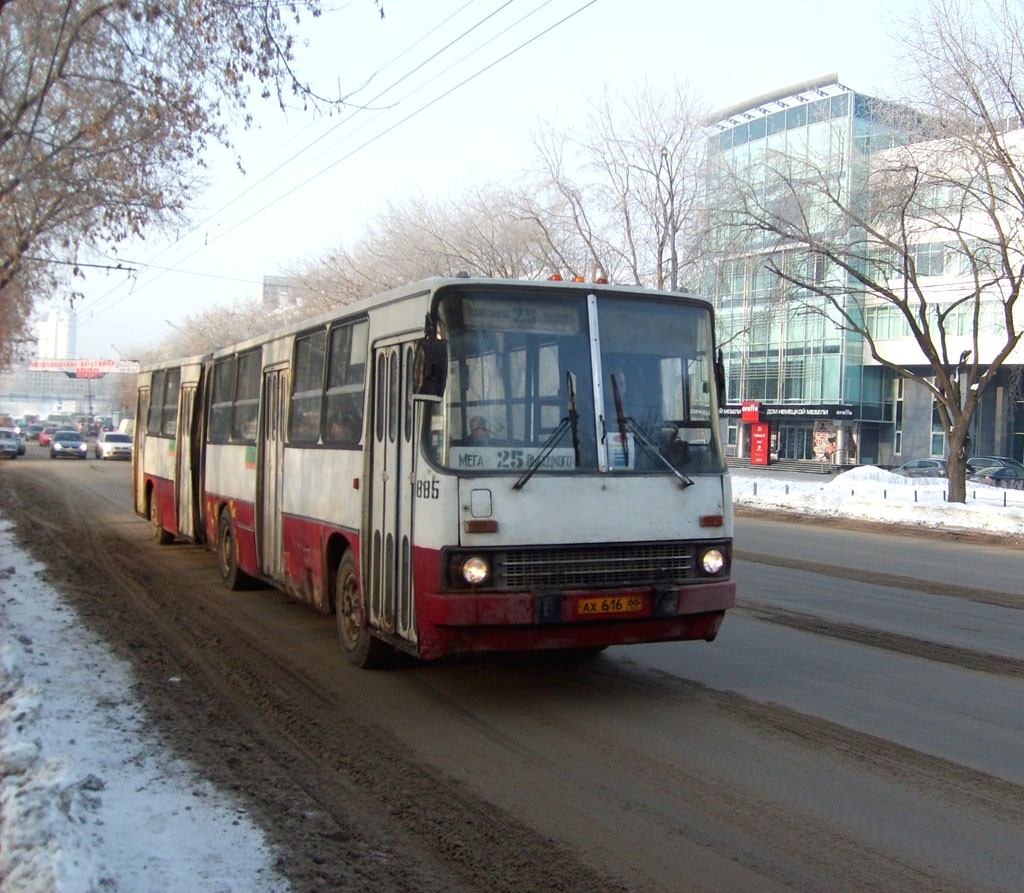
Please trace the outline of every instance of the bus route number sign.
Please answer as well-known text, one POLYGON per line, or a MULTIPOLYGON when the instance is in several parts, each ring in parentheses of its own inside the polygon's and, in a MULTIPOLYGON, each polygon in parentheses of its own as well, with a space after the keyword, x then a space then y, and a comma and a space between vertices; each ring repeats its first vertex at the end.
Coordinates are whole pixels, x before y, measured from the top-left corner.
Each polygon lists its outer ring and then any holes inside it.
POLYGON ((579 599, 576 603, 576 616, 583 619, 605 617, 610 615, 633 614, 638 614, 643 612, 645 608, 645 601, 642 595, 625 595, 621 596, 605 596, 579 599))

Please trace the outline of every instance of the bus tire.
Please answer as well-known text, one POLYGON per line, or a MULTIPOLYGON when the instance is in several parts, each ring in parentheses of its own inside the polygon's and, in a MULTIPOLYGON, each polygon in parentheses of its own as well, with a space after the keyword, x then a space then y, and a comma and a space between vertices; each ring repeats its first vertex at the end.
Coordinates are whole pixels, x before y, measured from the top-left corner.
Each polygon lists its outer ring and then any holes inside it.
POLYGON ((163 528, 160 518, 159 507, 155 499, 151 497, 149 505, 149 517, 151 528, 151 533, 153 541, 159 545, 167 545, 173 542, 174 538, 172 534, 163 528))
POLYGON ((355 565, 351 552, 346 552, 338 568, 335 585, 335 613, 340 644, 351 662, 360 668, 371 669, 382 667, 390 649, 384 642, 372 635, 366 623, 355 565))
POLYGON ((217 561, 221 578, 226 588, 231 591, 237 591, 245 588, 251 579, 238 567, 238 560, 237 541, 228 511, 223 511, 220 516, 218 524, 217 545, 217 561))

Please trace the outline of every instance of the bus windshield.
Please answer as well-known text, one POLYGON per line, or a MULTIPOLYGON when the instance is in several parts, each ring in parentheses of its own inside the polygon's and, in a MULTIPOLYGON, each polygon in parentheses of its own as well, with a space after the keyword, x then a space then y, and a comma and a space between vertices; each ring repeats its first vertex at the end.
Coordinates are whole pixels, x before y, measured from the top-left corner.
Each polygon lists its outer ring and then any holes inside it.
POLYGON ((435 463, 450 470, 521 473, 535 464, 537 473, 562 472, 722 474, 724 468, 716 419, 711 313, 704 305, 684 301, 579 291, 568 296, 478 289, 451 289, 440 299, 440 320, 449 345, 449 371, 443 400, 427 406, 427 449, 435 463))

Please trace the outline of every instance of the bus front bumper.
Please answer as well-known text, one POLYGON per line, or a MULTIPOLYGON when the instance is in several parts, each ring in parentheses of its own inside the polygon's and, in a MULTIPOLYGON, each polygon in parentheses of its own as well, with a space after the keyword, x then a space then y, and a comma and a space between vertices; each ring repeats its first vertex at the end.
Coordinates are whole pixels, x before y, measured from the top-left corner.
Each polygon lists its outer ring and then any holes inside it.
POLYGON ((604 647, 608 645, 681 640, 714 640, 727 610, 736 604, 736 583, 727 579, 660 589, 649 587, 601 591, 450 593, 421 593, 420 657, 427 660, 455 653, 604 647))

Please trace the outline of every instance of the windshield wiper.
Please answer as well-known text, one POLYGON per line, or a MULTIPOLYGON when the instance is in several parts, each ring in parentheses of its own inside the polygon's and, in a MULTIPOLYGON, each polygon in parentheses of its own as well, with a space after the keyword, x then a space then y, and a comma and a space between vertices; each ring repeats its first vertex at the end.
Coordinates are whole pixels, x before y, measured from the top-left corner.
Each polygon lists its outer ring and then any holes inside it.
POLYGON ((627 417, 625 422, 636 438, 639 444, 652 456, 669 470, 678 480, 682 489, 692 486, 695 482, 670 463, 657 445, 653 443, 634 421, 627 417))
POLYGON ((567 383, 567 391, 569 399, 569 414, 568 419, 572 429, 575 464, 579 468, 580 460, 579 417, 577 405, 575 389, 573 377, 571 372, 567 371, 566 375, 567 383))
POLYGON ((559 424, 545 442, 539 453, 534 456, 524 473, 513 485, 513 489, 518 490, 524 486, 562 439, 568 430, 572 430, 575 463, 578 468, 580 461, 579 418, 572 373, 567 371, 567 388, 569 403, 569 414, 561 420, 559 424))
POLYGON ((694 482, 670 463, 657 446, 647 436, 636 422, 630 417, 625 415, 622 403, 620 390, 614 374, 611 378, 614 401, 625 463, 628 467, 629 459, 627 431, 632 433, 641 447, 662 464, 677 478, 682 489, 692 486, 694 482))
POLYGON ((613 398, 623 453, 624 462, 627 468, 629 465, 629 452, 627 432, 627 424, 628 420, 624 412, 619 385, 615 374, 611 374, 611 379, 613 394, 613 398))

